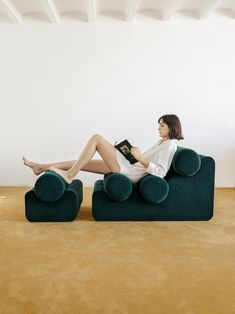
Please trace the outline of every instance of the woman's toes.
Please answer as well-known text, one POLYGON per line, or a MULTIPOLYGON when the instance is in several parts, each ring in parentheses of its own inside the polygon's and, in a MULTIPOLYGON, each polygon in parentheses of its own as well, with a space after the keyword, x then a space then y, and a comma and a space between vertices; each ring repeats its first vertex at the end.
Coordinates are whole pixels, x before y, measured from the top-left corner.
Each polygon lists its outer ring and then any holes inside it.
POLYGON ((28 162, 26 158, 24 157, 22 157, 23 161, 25 165, 28 165, 28 162))
POLYGON ((40 165, 41 164, 39 164, 32 162, 28 161, 25 157, 22 157, 24 164, 25 165, 32 169, 32 170, 36 176, 37 175, 38 175, 43 172, 43 170, 40 165))

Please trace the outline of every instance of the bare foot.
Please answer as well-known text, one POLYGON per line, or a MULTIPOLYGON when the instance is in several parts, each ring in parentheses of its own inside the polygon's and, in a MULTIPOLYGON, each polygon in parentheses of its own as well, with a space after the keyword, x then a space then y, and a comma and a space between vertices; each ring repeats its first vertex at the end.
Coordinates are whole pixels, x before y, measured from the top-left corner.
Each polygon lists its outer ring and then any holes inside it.
POLYGON ((36 176, 37 175, 38 175, 44 171, 41 166, 40 164, 33 162, 28 161, 25 157, 22 157, 24 164, 25 165, 32 169, 32 170, 36 176))
POLYGON ((49 170, 55 172, 61 176, 68 184, 71 184, 73 180, 73 179, 68 173, 68 172, 54 167, 50 167, 49 170))

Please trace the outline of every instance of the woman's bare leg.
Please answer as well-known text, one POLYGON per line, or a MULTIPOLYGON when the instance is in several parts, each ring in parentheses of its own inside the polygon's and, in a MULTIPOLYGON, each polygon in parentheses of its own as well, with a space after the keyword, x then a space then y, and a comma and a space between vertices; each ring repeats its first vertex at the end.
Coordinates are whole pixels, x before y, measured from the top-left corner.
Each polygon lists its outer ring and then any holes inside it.
MULTIPOLYGON (((68 170, 74 165, 77 160, 65 161, 53 163, 44 163, 46 164, 28 161, 25 157, 23 157, 24 163, 27 166, 31 168, 35 175, 38 175, 45 171, 46 171, 53 167, 63 170, 68 170)), ((110 170, 107 166, 103 160, 90 160, 81 170, 83 171, 90 172, 94 173, 105 174, 110 172, 110 170)))
POLYGON ((97 150, 110 172, 120 172, 120 168, 116 158, 116 150, 114 146, 110 143, 103 137, 101 135, 95 134, 89 140, 85 146, 79 158, 70 169, 66 171, 59 169, 55 167, 50 167, 49 170, 54 171, 60 175, 64 178, 66 182, 71 183, 76 174, 84 168, 84 167, 90 162, 97 150))
POLYGON ((90 173, 106 174, 111 172, 111 170, 107 167, 106 163, 102 160, 94 159, 96 160, 90 160, 81 170, 81 171, 92 172, 90 173))
POLYGON ((31 168, 35 175, 38 175, 45 171, 49 170, 50 167, 56 167, 63 170, 67 170, 71 168, 72 166, 76 161, 77 160, 65 161, 53 163, 39 163, 28 161, 24 156, 23 158, 24 164, 29 167, 31 168))

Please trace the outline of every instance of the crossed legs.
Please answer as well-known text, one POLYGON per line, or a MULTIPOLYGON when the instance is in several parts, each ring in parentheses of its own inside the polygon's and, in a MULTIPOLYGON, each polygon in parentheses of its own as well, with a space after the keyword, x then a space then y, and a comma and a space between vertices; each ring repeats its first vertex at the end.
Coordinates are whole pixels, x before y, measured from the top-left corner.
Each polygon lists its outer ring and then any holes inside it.
POLYGON ((80 156, 78 160, 65 161, 61 162, 45 164, 34 163, 29 161, 23 157, 24 163, 25 165, 30 167, 36 175, 37 175, 44 171, 49 170, 53 171, 57 173, 63 177, 67 183, 71 183, 74 178, 79 171, 84 171, 96 173, 105 174, 111 172, 115 173, 120 172, 120 168, 116 158, 116 151, 115 147, 102 136, 98 134, 94 134, 88 141, 82 151, 80 156), (91 160, 96 152, 97 151, 103 159, 101 160, 91 160))

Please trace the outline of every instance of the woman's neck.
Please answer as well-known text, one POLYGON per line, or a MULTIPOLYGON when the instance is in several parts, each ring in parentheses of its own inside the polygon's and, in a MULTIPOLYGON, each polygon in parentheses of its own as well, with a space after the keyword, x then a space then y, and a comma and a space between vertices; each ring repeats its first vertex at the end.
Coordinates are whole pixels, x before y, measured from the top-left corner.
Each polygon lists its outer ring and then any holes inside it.
POLYGON ((161 142, 163 142, 169 140, 169 138, 162 138, 161 142))

